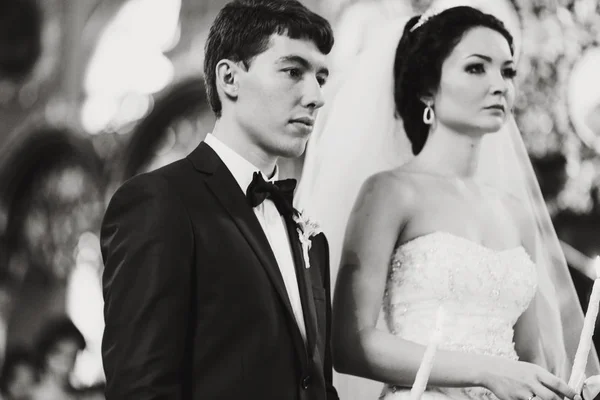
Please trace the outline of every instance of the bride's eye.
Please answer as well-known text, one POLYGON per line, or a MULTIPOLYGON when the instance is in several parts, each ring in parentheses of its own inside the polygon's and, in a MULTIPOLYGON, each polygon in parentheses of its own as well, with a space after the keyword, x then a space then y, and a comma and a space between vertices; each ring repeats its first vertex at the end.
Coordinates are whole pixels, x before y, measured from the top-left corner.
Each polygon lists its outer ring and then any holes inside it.
POLYGON ((503 70, 503 76, 508 79, 512 79, 516 77, 517 73, 517 70, 513 68, 507 68, 503 70))
POLYGON ((483 64, 482 63, 479 63, 475 64, 471 64, 466 67, 466 72, 472 74, 481 74, 485 72, 485 69, 483 64))

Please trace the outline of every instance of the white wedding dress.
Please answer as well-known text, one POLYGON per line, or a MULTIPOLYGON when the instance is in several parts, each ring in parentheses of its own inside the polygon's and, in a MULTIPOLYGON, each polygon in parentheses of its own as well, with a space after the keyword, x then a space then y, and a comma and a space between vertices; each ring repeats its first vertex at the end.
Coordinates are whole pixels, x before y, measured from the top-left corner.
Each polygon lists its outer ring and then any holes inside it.
MULTIPOLYGON (((442 349, 505 357, 517 360, 513 339, 513 327, 519 317, 527 308, 534 296, 537 288, 537 276, 536 267, 523 247, 517 247, 504 250, 494 250, 454 234, 439 231, 416 238, 401 245, 394 252, 386 285, 384 305, 384 316, 390 332, 407 340, 426 345, 435 328, 438 307, 443 304, 447 317, 442 330, 442 340, 438 348, 442 349)), ((491 392, 481 387, 463 388, 432 388, 423 395, 424 400, 446 399, 497 399, 491 392)), ((408 399, 411 389, 385 385, 380 399, 389 400, 408 399)))

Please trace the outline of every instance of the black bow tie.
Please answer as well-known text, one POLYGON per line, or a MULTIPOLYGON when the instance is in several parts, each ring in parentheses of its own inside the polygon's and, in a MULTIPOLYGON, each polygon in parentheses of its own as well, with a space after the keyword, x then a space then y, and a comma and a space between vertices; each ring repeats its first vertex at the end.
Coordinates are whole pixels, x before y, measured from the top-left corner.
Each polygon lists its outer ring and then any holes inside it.
POLYGON ((284 216, 289 216, 293 214, 293 196, 296 185, 296 180, 294 179, 279 180, 272 183, 270 182, 266 182, 260 172, 254 172, 253 179, 247 189, 246 195, 251 207, 255 207, 261 204, 264 200, 268 198, 272 200, 280 214, 284 216))

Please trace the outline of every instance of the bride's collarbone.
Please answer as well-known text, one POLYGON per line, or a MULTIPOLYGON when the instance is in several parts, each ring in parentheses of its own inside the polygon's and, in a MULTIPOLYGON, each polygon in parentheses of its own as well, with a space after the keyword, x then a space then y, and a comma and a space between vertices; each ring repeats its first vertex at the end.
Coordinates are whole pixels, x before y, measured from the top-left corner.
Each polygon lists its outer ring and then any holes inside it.
POLYGON ((395 174, 399 185, 410 190, 412 201, 408 202, 409 207, 403 211, 404 223, 399 242, 406 242, 420 236, 425 236, 434 232, 446 232, 492 248, 502 248, 519 242, 518 235, 514 222, 503 201, 493 190, 489 190, 475 183, 471 186, 463 187, 458 183, 449 179, 398 170, 395 174))
POLYGON ((453 176, 406 167, 399 167, 392 172, 401 186, 409 186, 425 195, 434 193, 439 194, 446 194, 466 199, 489 200, 493 200, 500 196, 494 188, 473 178, 464 178, 453 176))

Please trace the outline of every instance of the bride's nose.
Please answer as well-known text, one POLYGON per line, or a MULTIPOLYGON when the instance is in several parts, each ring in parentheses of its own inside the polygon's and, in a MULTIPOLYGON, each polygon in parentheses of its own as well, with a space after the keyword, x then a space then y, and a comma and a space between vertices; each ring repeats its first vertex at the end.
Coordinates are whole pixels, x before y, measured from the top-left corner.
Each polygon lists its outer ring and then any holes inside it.
POLYGON ((505 95, 507 92, 509 87, 509 83, 505 77, 503 76, 501 71, 495 72, 497 73, 490 74, 490 90, 492 94, 497 95, 505 95))

